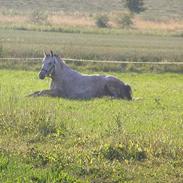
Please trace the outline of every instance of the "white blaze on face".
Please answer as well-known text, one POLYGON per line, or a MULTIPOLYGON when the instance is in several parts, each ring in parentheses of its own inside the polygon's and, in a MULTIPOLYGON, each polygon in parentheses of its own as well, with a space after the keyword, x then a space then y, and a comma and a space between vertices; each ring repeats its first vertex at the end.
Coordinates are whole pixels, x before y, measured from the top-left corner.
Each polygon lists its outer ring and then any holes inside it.
POLYGON ((45 58, 44 56, 42 68, 39 74, 39 78, 42 79, 46 78, 45 77, 50 75, 50 73, 51 75, 54 69, 55 64, 54 59, 54 57, 50 56, 46 56, 45 58))

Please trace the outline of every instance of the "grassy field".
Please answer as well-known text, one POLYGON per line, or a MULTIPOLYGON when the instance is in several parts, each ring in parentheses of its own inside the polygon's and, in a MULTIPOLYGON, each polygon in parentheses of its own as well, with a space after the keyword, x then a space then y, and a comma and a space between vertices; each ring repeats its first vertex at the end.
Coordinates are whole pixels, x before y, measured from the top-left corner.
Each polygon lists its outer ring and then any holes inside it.
POLYGON ((73 68, 88 73, 98 73, 114 75, 132 86, 134 100, 130 102, 122 100, 117 100, 106 97, 89 100, 71 100, 54 98, 29 98, 25 96, 37 90, 47 89, 50 81, 47 79, 43 81, 39 80, 37 72, 40 68, 41 60, 36 62, 25 60, 0 60, 0 182, 34 182, 41 183, 54 182, 73 183, 77 182, 90 183, 147 182, 183 182, 183 74, 183 65, 147 65, 145 62, 183 62, 183 43, 182 0, 145 0, 147 10, 133 19, 135 25, 130 29, 122 29, 115 25, 115 18, 125 13, 124 1, 112 0, 91 1, 87 0, 39 1, 31 1, 18 0, 14 1, 0 0, 0 57, 43 57, 43 52, 52 50, 59 55, 66 58, 101 60, 131 61, 144 62, 143 64, 115 64, 77 63, 67 62, 73 68), (96 16, 105 13, 109 18, 111 27, 105 28, 97 28, 95 24, 96 16), (30 21, 31 16, 37 9, 47 16, 44 22, 34 23, 30 21))
POLYGON ((26 95, 36 90, 47 88, 50 80, 42 81, 38 80, 37 72, 1 70, 0 73, 0 160, 0 182, 7 182, 93 182, 97 183, 104 182, 183 182, 183 179, 183 114, 183 84, 183 76, 179 74, 161 74, 109 73, 132 85, 134 96, 139 99, 131 102, 106 98, 83 101, 61 99, 41 98, 25 98, 26 95))

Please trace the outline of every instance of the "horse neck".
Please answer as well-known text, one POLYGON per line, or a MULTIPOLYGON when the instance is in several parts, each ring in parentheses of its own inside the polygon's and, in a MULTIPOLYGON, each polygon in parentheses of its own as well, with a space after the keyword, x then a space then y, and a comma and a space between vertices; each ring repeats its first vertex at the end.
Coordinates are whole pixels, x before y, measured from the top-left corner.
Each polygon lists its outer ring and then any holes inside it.
POLYGON ((76 71, 71 68, 66 64, 65 63, 61 58, 59 58, 59 62, 61 66, 62 70, 62 72, 65 76, 69 77, 73 75, 73 74, 76 75, 80 75, 80 73, 76 71))
POLYGON ((58 82, 60 83, 64 81, 65 80, 67 80, 72 77, 77 77, 75 76, 82 75, 80 73, 72 69, 67 65, 65 64, 63 60, 59 58, 59 59, 56 60, 58 61, 56 65, 55 76, 53 79, 54 82, 58 82))
POLYGON ((55 70, 55 79, 60 78, 62 78, 62 75, 65 73, 63 73, 65 69, 63 68, 65 68, 65 64, 62 62, 58 61, 55 67, 56 67, 55 70))
POLYGON ((63 71, 62 67, 63 67, 59 61, 58 62, 55 66, 55 71, 53 76, 51 77, 52 79, 50 86, 50 89, 53 89, 58 88, 63 85, 63 79, 62 74, 63 76, 62 69, 63 71))

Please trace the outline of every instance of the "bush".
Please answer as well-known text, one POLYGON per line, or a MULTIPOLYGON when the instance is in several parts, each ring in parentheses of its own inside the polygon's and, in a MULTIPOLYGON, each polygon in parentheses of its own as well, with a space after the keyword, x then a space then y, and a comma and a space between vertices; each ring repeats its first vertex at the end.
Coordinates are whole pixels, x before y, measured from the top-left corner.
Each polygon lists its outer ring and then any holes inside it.
POLYGON ((98 16, 96 19, 96 26, 100 28, 105 28, 109 26, 108 24, 109 20, 107 16, 105 15, 100 15, 102 16, 98 16))
POLYGON ((36 10, 32 12, 30 16, 30 19, 32 23, 37 24, 43 24, 47 23, 48 15, 40 11, 36 10))
POLYGON ((119 17, 118 16, 117 21, 118 25, 122 28, 124 28, 128 29, 132 27, 133 25, 132 16, 130 15, 124 15, 119 17))

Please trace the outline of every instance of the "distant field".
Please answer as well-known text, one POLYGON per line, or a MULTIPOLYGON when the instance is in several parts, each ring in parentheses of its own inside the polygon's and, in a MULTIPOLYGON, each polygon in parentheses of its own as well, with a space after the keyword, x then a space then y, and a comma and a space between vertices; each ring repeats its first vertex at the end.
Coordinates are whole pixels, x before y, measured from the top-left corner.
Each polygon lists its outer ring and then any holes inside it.
MULTIPOLYGON (((124 29, 123 25, 119 21, 124 15, 128 14, 128 10, 125 7, 125 0, 121 1, 114 0, 110 1, 105 0, 97 1, 96 0, 92 1, 85 0, 77 1, 70 0, 59 1, 55 0, 51 1, 28 1, 20 0, 14 1, 10 3, 10 1, 0 0, 1 7, 0 8, 0 28, 6 27, 13 29, 32 30, 30 29, 38 30, 41 25, 45 29, 49 31, 66 32, 65 27, 71 27, 73 32, 75 28, 90 28, 97 27, 96 22, 97 17, 104 14, 109 18, 108 26, 111 28, 124 29), (42 21, 37 20, 41 17, 42 21), (38 25, 34 25, 36 21, 38 25)), ((158 31, 164 32, 169 31, 182 33, 183 29, 183 9, 181 0, 173 0, 169 1, 165 0, 157 1, 159 0, 150 1, 152 0, 146 0, 145 3, 146 10, 140 14, 133 17, 133 23, 132 28, 139 30, 150 30, 155 32, 158 31)))
MULTIPOLYGON (((125 0, 120 1, 118 0, 101 0, 99 1, 95 0, 89 1, 91 0, 61 0, 63 1, 53 0, 52 1, 46 0, 42 1, 36 0, 32 0, 28 1, 22 0, 11 1, 7 0, 0 0, 1 10, 2 12, 4 9, 4 13, 8 9, 10 13, 16 12, 24 14, 24 12, 29 12, 33 10, 38 9, 42 11, 54 12, 58 12, 62 11, 67 12, 72 14, 76 12, 95 13, 101 13, 103 12, 108 13, 118 11, 126 11, 125 7, 124 9, 124 4, 125 0)), ((145 5, 147 9, 142 15, 145 19, 158 20, 181 19, 183 15, 183 11, 182 0, 160 0, 162 1, 156 0, 145 0, 145 5)))
MULTIPOLYGON (((24 30, 40 30, 40 27, 44 27, 44 30, 56 32, 66 32, 69 26, 75 33, 78 30, 82 31, 83 28, 90 30, 90 32, 96 32, 97 25, 96 24, 96 17, 98 16, 91 16, 80 13, 76 14, 68 15, 64 13, 57 13, 55 14, 46 14, 46 17, 42 23, 36 24, 32 22, 32 15, 8 15, 0 14, 0 28, 4 28, 24 30)), ((151 30, 154 34, 159 31, 162 35, 163 34, 167 32, 171 32, 175 34, 177 33, 181 34, 183 31, 183 20, 177 20, 171 19, 164 21, 158 21, 146 20, 139 16, 135 16, 132 21, 133 21, 133 25, 131 26, 130 30, 149 31, 151 30)), ((112 13, 108 15, 109 20, 109 24, 108 31, 110 31, 110 29, 114 29, 119 32, 123 30, 122 26, 117 20, 125 15, 124 13, 112 13)), ((98 32, 102 31, 102 29, 98 29, 98 32)))
POLYGON ((20 71, 0 70, 0 163, 0 182, 63 182, 67 183, 76 182, 93 182, 97 183, 106 182, 183 182, 183 135, 182 137, 183 107, 183 76, 179 74, 125 74, 109 73, 132 85, 134 96, 140 99, 130 102, 106 98, 83 101, 61 99, 41 98, 37 99, 33 98, 25 98, 26 95, 36 90, 48 88, 49 80, 42 81, 37 78, 37 72, 26 72, 20 71))
POLYGON ((0 43, 2 47, 2 55, 6 57, 36 57, 42 56, 43 50, 48 50, 52 49, 59 54, 66 56, 64 57, 79 58, 87 59, 116 60, 124 60, 147 61, 161 61, 165 60, 174 61, 182 61, 183 53, 183 38, 179 37, 167 36, 150 35, 146 35, 135 33, 125 32, 122 34, 117 35, 109 34, 90 34, 68 33, 39 32, 28 31, 0 30, 0 43))
MULTIPOLYGON (((168 35, 162 36, 158 35, 144 34, 136 32, 131 32, 127 31, 120 34, 103 34, 73 33, 67 33, 45 32, 30 31, 14 30, 0 30, 0 53, 1 57, 43 57, 43 50, 50 51, 51 49, 56 53, 64 57, 69 58, 83 59, 104 60, 140 61, 145 62, 164 61, 177 62, 182 61, 183 55, 183 38, 168 35)), ((170 70, 179 71, 183 71, 182 66, 169 66, 172 68, 170 69, 166 66, 165 70, 170 71, 170 70)), ((155 71, 159 67, 155 65, 155 71)), ((145 70, 146 66, 143 66, 145 70)), ((153 65, 152 71, 154 67, 153 65)))

